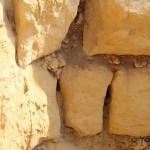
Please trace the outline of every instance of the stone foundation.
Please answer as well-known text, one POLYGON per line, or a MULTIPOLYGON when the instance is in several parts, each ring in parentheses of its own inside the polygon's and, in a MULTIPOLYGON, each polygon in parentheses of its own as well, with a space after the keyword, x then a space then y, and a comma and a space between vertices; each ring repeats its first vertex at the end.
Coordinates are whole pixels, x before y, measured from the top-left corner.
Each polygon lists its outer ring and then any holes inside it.
POLYGON ((150 120, 149 114, 150 110, 150 68, 150 33, 149 29, 150 23, 150 3, 148 0, 140 1, 128 0, 130 1, 94 0, 81 0, 80 5, 78 0, 70 0, 66 1, 60 0, 39 0, 35 1, 23 0, 2 0, 0 3, 0 43, 1 52, 0 57, 0 103, 0 150, 47 150, 51 149, 58 150, 101 150, 127 150, 132 149, 136 150, 149 150, 150 120))

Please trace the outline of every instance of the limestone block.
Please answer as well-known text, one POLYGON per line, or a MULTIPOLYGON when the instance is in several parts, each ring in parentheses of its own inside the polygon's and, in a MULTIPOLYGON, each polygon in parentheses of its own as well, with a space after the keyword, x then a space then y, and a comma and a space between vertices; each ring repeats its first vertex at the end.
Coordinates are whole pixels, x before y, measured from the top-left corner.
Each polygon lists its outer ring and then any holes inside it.
POLYGON ((15 54, 15 42, 12 31, 6 16, 5 12, 1 3, 0 4, 0 65, 0 115, 0 150, 23 150, 31 149, 35 146, 41 142, 46 139, 54 139, 60 136, 60 123, 59 112, 56 100, 56 84, 57 80, 46 70, 43 70, 39 62, 34 63, 25 69, 21 69, 16 65, 15 54))
POLYGON ((15 17, 17 34, 18 34, 17 50, 18 56, 18 62, 20 66, 25 66, 32 62, 33 61, 41 57, 49 54, 59 49, 61 45, 61 43, 65 36, 71 23, 74 19, 77 12, 77 8, 79 3, 79 0, 71 0, 67 1, 61 0, 31 0, 33 1, 27 0, 14 0, 15 17))
MULTIPOLYGON (((0 101, 1 111, 1 117, 0 141, 1 148, 0 149, 4 150, 6 149, 13 150, 15 146, 16 150, 27 149, 31 149, 38 144, 44 140, 55 139, 59 137, 60 133, 60 121, 59 110, 57 105, 56 96, 56 84, 57 80, 47 71, 42 69, 42 68, 38 63, 34 63, 25 70, 24 71, 24 84, 20 82, 21 85, 24 86, 24 93, 18 94, 10 98, 8 93, 5 97, 1 97, 1 103, 0 101)), ((10 84, 15 85, 11 82, 10 84)))
POLYGON ((150 104, 150 70, 149 68, 146 68, 142 69, 132 69, 124 70, 117 72, 117 73, 112 83, 111 98, 110 108, 109 113, 109 130, 111 133, 127 135, 136 136, 149 136, 150 134, 150 104))
POLYGON ((105 54, 130 55, 128 54, 135 55, 150 55, 150 37, 149 39, 150 31, 150 0, 137 1, 139 0, 86 0, 85 16, 84 39, 84 50, 88 55, 105 54))
POLYGON ((66 126, 68 126, 76 130, 81 136, 94 135, 101 132, 103 128, 103 109, 104 101, 106 94, 107 88, 111 82, 112 78, 112 74, 108 69, 104 67, 100 67, 92 65, 93 66, 86 69, 82 69, 78 67, 74 67, 68 66, 63 70, 60 82, 61 91, 64 98, 64 108, 65 122, 66 126))

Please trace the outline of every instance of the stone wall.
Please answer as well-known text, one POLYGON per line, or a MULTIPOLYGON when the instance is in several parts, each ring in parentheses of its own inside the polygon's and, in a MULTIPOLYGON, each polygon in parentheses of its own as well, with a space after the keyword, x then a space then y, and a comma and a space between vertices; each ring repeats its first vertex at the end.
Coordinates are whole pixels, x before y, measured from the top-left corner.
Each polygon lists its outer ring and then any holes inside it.
POLYGON ((80 150, 108 150, 137 149, 148 148, 148 142, 144 141, 141 146, 137 141, 135 145, 129 141, 132 137, 136 138, 141 137, 145 138, 150 135, 150 67, 150 4, 149 0, 139 1, 131 0, 127 1, 101 0, 65 0, 31 0, 0 0, 0 7, 0 91, 0 150, 46 150, 44 149, 69 150, 71 149, 80 150), (50 144, 44 144, 48 139, 50 144), (119 144, 122 140, 125 145, 119 144), (76 142, 78 138, 80 142, 76 142))

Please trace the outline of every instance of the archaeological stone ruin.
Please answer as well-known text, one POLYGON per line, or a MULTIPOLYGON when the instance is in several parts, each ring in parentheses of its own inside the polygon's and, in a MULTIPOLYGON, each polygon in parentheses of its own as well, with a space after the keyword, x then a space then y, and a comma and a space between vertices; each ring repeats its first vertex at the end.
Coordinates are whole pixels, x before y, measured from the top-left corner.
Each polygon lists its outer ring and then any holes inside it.
POLYGON ((0 0, 0 150, 150 150, 150 0, 0 0))

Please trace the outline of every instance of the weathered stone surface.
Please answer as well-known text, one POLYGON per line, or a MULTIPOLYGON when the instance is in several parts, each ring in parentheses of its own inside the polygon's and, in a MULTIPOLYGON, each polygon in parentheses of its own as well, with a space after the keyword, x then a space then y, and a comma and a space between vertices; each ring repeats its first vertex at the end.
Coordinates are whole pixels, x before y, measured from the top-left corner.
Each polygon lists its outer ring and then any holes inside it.
POLYGON ((67 1, 61 0, 31 0, 33 1, 25 0, 14 0, 15 16, 16 24, 16 28, 18 35, 17 49, 18 57, 18 62, 20 66, 24 66, 29 64, 30 63, 34 60, 39 58, 45 55, 47 55, 59 49, 61 45, 61 43, 65 36, 71 23, 73 20, 77 12, 77 8, 78 6, 79 0, 71 0, 67 1))
POLYGON ((109 117, 109 130, 111 133, 128 135, 135 136, 146 136, 150 135, 150 105, 150 69, 148 68, 144 68, 142 69, 130 69, 117 72, 115 77, 112 83, 112 93, 110 106, 109 117))
POLYGON ((106 93, 108 85, 109 85, 112 79, 112 73, 108 71, 108 69, 107 68, 95 66, 94 65, 90 68, 86 69, 77 68, 69 66, 65 67, 65 68, 62 73, 62 75, 60 81, 61 92, 62 92, 64 99, 65 124, 70 127, 71 127, 77 131, 81 136, 94 135, 101 132, 103 127, 103 106, 106 93))
MULTIPOLYGON (((24 94, 16 94, 16 96, 10 98, 8 93, 6 96, 1 98, 1 125, 0 136, 1 134, 0 141, 2 150, 8 149, 10 150, 15 148, 19 150, 20 149, 31 149, 38 144, 44 140, 49 139, 54 139, 59 137, 60 133, 60 121, 58 107, 56 101, 56 79, 46 71, 43 70, 40 65, 36 63, 28 67, 25 71, 24 82, 24 94)), ((17 83, 22 85, 23 83, 17 83)), ((10 84, 14 85, 12 82, 10 84)))
POLYGON ((104 54, 114 54, 121 55, 125 54, 142 55, 150 55, 150 37, 149 39, 150 31, 150 1, 148 0, 139 1, 131 0, 126 1, 120 0, 87 0, 86 3, 85 15, 85 19, 84 36, 84 48, 85 52, 89 55, 104 54))
POLYGON ((16 149, 18 150, 27 149, 31 149, 44 139, 54 139, 58 137, 60 133, 60 122, 59 113, 56 101, 56 79, 47 71, 42 69, 39 63, 35 63, 30 66, 24 70, 20 69, 16 64, 15 59, 15 53, 14 38, 5 13, 1 4, 0 5, 0 52, 1 50, 0 59, 0 115, 1 113, 0 122, 0 150, 12 150, 16 149))
POLYGON ((15 44, 15 40, 10 26, 6 16, 5 12, 1 3, 0 4, 0 41, 0 83, 1 81, 0 88, 0 93, 3 94, 5 94, 5 91, 9 92, 9 95, 12 96, 22 91, 23 87, 21 84, 17 84, 23 80, 20 78, 23 78, 19 76, 18 68, 15 61, 15 50, 14 46, 15 44), (10 83, 14 83, 15 84, 10 84, 10 83), (16 83, 16 87, 15 85, 16 83))

